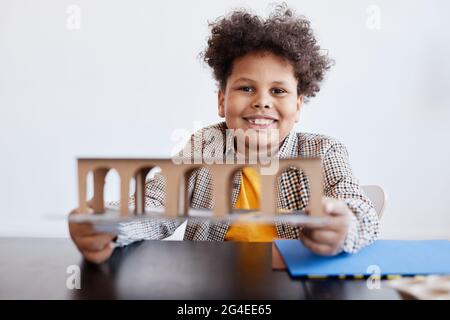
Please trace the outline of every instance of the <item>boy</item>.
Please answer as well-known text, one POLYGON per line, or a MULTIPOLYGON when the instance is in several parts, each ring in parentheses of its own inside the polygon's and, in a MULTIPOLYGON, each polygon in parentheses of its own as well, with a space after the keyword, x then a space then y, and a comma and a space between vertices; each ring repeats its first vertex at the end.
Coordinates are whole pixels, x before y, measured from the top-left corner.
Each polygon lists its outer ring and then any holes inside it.
MULTIPOLYGON (((283 223, 272 225, 250 224, 188 220, 184 240, 235 241, 271 241, 275 237, 300 239, 311 251, 323 255, 333 255, 342 251, 354 252, 374 241, 379 235, 379 223, 377 215, 370 201, 363 193, 349 166, 347 151, 341 143, 332 138, 320 135, 294 132, 293 127, 299 119, 301 108, 306 98, 313 97, 319 90, 319 85, 331 63, 327 56, 321 54, 308 21, 294 15, 292 11, 281 6, 266 20, 243 11, 237 11, 211 24, 211 36, 203 56, 204 60, 210 66, 219 85, 218 102, 218 114, 226 121, 203 129, 194 135, 186 149, 203 154, 219 149, 226 156, 247 155, 267 148, 278 158, 303 157, 320 157, 322 161, 324 182, 323 211, 329 216, 331 223, 324 227, 303 229, 283 223), (228 129, 237 129, 259 133, 274 130, 278 132, 277 141, 256 139, 257 145, 252 147, 252 143, 236 144, 228 129), (201 145, 192 143, 199 134, 202 138, 201 145), (215 139, 218 131, 224 139, 215 139)), ((122 224, 118 236, 96 232, 91 225, 69 223, 71 238, 87 260, 99 263, 107 260, 116 245, 122 246, 138 240, 149 239, 162 239, 172 234, 177 226, 175 222, 167 221, 145 221, 122 224)), ((279 185, 278 208, 290 210, 307 210, 309 191, 308 180, 302 172, 292 168, 282 173, 279 185)), ((234 208, 253 209, 259 206, 259 176, 249 168, 245 168, 234 177, 232 204, 234 208)), ((213 208, 211 177, 205 168, 193 171, 188 185, 192 208, 213 208)), ((146 184, 146 207, 164 207, 164 182, 160 174, 146 184)))

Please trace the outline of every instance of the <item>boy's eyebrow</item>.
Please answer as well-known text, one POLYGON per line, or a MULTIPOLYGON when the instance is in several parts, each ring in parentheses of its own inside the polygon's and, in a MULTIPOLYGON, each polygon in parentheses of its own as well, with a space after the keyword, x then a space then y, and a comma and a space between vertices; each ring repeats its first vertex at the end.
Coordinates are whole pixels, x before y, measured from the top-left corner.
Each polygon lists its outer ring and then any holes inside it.
POLYGON ((251 82, 255 82, 255 81, 249 78, 243 77, 237 79, 233 82, 246 81, 251 82))
POLYGON ((271 83, 275 84, 286 85, 286 83, 282 81, 274 81, 271 83))
MULTIPOLYGON (((244 81, 253 82, 257 82, 254 80, 249 78, 243 77, 241 77, 234 81, 235 82, 244 81)), ((283 81, 273 81, 272 84, 276 84, 285 85, 287 84, 283 81)))

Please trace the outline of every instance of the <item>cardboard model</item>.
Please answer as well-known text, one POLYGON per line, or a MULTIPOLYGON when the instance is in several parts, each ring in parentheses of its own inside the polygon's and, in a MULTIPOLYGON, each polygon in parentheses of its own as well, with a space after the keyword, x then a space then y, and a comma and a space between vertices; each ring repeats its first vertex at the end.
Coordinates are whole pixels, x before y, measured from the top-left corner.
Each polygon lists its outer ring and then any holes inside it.
POLYGON ((88 212, 87 191, 87 176, 89 172, 93 172, 94 184, 94 193, 92 202, 94 213, 105 213, 104 194, 105 178, 109 170, 114 169, 118 172, 121 181, 120 190, 120 216, 125 217, 133 214, 137 216, 145 213, 145 191, 146 175, 152 168, 159 167, 166 180, 166 199, 163 217, 188 217, 189 205, 187 182, 191 171, 204 167, 208 169, 212 176, 214 204, 213 217, 224 217, 232 212, 231 204, 232 182, 235 173, 244 167, 251 167, 260 172, 261 192, 260 207, 256 214, 260 215, 273 216, 279 212, 276 205, 277 177, 286 169, 293 167, 300 169, 308 176, 311 192, 309 202, 309 208, 310 216, 320 216, 322 191, 321 161, 317 158, 303 158, 275 159, 277 166, 274 174, 261 174, 261 168, 268 167, 259 163, 251 164, 208 163, 194 164, 176 164, 170 159, 118 159, 96 158, 79 158, 78 162, 79 204, 80 212, 88 212), (134 202, 134 212, 130 212, 129 205, 129 187, 132 177, 136 183, 134 202))

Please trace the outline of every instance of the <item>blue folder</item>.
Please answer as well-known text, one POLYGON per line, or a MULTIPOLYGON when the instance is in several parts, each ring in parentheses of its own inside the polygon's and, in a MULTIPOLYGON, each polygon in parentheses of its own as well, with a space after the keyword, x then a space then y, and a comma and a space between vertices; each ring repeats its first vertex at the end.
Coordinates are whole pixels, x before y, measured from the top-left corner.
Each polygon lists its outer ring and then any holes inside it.
POLYGON ((276 245, 288 269, 289 274, 293 277, 365 277, 376 274, 382 277, 391 276, 407 276, 437 274, 450 274, 450 241, 446 240, 401 241, 395 240, 378 240, 354 254, 343 253, 330 257, 320 256, 313 253, 297 240, 275 240, 276 245))

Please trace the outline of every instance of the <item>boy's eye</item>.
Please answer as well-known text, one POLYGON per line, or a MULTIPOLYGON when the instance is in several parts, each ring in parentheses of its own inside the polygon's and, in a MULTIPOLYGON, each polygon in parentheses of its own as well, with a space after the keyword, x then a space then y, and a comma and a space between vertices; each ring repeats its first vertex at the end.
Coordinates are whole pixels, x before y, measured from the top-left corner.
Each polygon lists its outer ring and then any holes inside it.
POLYGON ((273 90, 272 88, 272 93, 275 94, 281 94, 286 93, 286 91, 282 89, 278 88, 274 88, 273 90))
POLYGON ((239 90, 246 92, 252 92, 253 90, 254 89, 248 86, 242 86, 244 87, 240 87, 239 90))
MULTIPOLYGON (((271 88, 271 93, 277 95, 283 94, 287 92, 283 89, 279 88, 273 88, 272 90, 271 88)), ((245 92, 250 92, 248 93, 254 92, 254 88, 253 88, 249 86, 242 86, 241 88, 240 86, 238 90, 245 92)))

